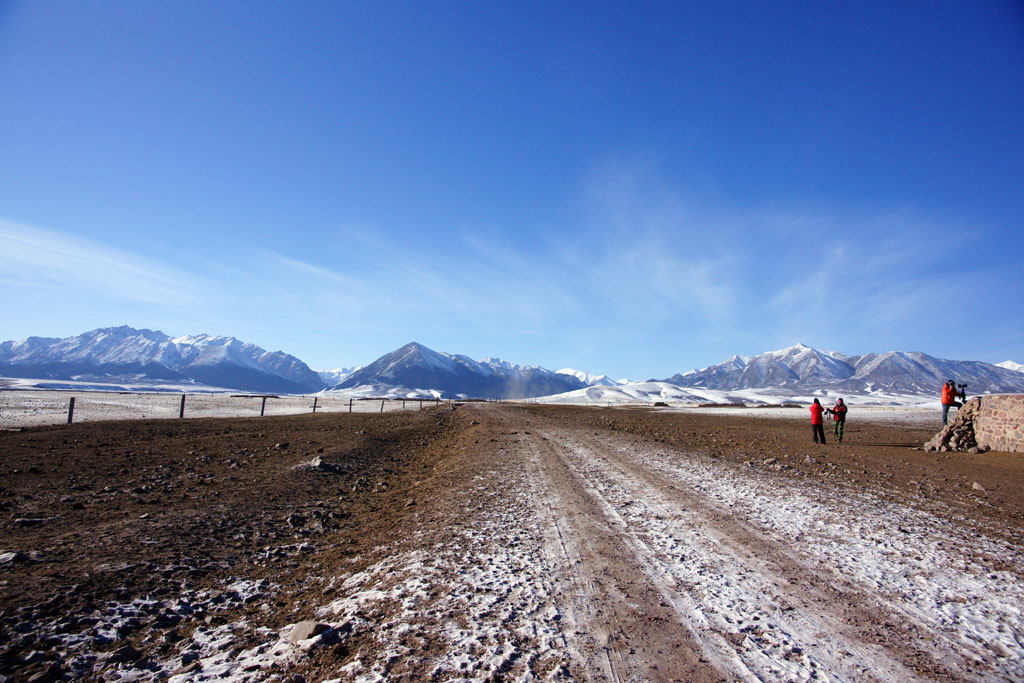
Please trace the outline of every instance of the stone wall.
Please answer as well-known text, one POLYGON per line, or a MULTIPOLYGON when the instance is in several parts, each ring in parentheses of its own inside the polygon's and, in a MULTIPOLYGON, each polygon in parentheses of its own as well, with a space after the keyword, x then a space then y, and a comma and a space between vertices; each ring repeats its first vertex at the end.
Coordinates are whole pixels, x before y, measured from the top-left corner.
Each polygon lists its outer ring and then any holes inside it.
POLYGON ((925 449, 931 451, 967 451, 976 453, 991 450, 1024 453, 1024 394, 1000 394, 970 398, 957 413, 956 418, 925 444, 925 449))

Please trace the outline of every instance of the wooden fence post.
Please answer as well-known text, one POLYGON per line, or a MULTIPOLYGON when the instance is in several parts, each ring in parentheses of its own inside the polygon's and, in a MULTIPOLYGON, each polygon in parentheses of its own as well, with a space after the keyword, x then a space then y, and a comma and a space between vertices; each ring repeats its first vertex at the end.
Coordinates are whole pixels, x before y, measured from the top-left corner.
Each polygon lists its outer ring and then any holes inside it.
POLYGON ((262 397, 261 414, 260 412, 261 417, 263 417, 265 412, 265 407, 267 399, 267 397, 262 397))
POLYGON ((380 411, 380 413, 383 413, 384 409, 385 399, 382 399, 380 411))
POLYGON ((312 412, 315 414, 317 409, 318 397, 314 397, 314 403, 312 408, 312 412))
POLYGON ((75 397, 71 397, 69 401, 68 415, 67 420, 67 424, 72 424, 73 420, 74 409, 75 403, 75 397))
POLYGON ((351 399, 350 397, 349 404, 349 408, 348 412, 351 413, 352 413, 353 401, 352 397, 351 399))
POLYGON ((179 415, 180 419, 184 417, 185 406, 186 398, 186 394, 183 393, 181 397, 179 415))

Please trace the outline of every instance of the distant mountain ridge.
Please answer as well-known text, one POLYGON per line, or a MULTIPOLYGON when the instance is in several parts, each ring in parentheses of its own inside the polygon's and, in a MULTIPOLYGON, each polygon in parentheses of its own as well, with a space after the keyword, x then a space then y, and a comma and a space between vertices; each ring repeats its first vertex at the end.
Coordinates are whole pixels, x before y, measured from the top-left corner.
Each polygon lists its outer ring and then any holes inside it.
POLYGON ((565 368, 557 371, 558 374, 564 374, 573 376, 582 381, 586 386, 616 386, 627 383, 627 380, 618 381, 611 378, 606 375, 597 375, 576 370, 569 368, 565 368))
POLYGON ((750 357, 735 356, 717 365, 660 380, 677 386, 731 391, 743 389, 774 388, 805 391, 819 389, 842 391, 851 394, 870 394, 876 392, 913 395, 935 395, 948 378, 968 385, 968 390, 980 393, 1024 393, 1024 373, 978 361, 956 361, 939 359, 920 352, 895 351, 848 356, 835 352, 824 352, 799 344, 791 347, 750 357))
POLYGON ((291 393, 307 393, 321 390, 325 386, 320 377, 298 358, 282 352, 269 352, 255 345, 230 337, 203 335, 192 335, 173 338, 161 332, 123 326, 98 329, 65 339, 30 337, 20 342, 9 341, 0 343, 0 376, 105 382, 130 382, 154 384, 195 384, 247 391, 291 393))
POLYGON ((328 370, 320 370, 316 372, 323 382, 325 386, 329 387, 339 383, 354 372, 360 369, 359 367, 342 367, 328 370))
MULTIPOLYGON (((232 337, 201 335, 171 337, 159 331, 121 327, 104 328, 63 339, 35 337, 0 343, 0 376, 53 380, 71 380, 148 387, 199 385, 265 393, 312 393, 327 390, 376 397, 405 397, 422 396, 511 399, 550 396, 586 389, 590 391, 635 387, 644 383, 627 383, 568 368, 553 372, 537 366, 523 366, 492 358, 476 361, 466 356, 437 352, 413 341, 364 367, 315 372, 298 358, 280 351, 274 353, 232 337)), ((734 356, 719 364, 654 381, 692 392, 732 392, 772 390, 779 397, 841 392, 850 396, 917 396, 933 398, 947 378, 968 385, 967 393, 1024 393, 1024 366, 1010 361, 996 365, 977 361, 944 360, 919 352, 894 351, 851 356, 798 345, 749 357, 734 356)), ((743 400, 741 393, 725 400, 743 400)))
POLYGON ((329 390, 338 391, 360 387, 371 387, 379 393, 394 393, 396 389, 405 395, 436 395, 444 397, 491 398, 506 399, 529 398, 567 392, 585 387, 585 383, 575 376, 552 372, 536 366, 522 366, 491 358, 475 361, 465 355, 454 355, 435 351, 413 341, 356 371, 329 390))

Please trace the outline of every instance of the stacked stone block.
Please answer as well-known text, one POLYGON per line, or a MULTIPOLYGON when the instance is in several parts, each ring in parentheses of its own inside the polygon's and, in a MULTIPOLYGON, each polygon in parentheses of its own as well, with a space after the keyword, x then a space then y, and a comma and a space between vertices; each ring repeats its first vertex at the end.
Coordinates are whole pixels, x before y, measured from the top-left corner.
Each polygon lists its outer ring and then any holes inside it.
POLYGON ((995 450, 1024 453, 1024 394, 987 396, 982 399, 982 410, 975 422, 975 432, 978 442, 995 450))
POLYGON ((925 444, 925 451, 966 451, 975 453, 993 450, 1024 453, 1024 394, 1005 394, 972 398, 964 403, 955 419, 925 444))

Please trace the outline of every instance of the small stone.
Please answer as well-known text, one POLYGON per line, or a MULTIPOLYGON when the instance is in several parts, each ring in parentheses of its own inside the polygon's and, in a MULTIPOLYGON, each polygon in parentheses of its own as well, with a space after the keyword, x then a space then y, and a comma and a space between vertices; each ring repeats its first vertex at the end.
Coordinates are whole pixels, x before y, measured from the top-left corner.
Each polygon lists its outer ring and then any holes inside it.
POLYGON ((30 559, 28 555, 18 552, 5 552, 0 555, 0 566, 4 566, 19 563, 28 562, 30 559))
POLYGON ((972 485, 972 489, 978 491, 982 492, 986 492, 987 490, 979 483, 975 481, 972 485))
POLYGON ((28 683, 55 683, 63 677, 65 672, 59 664, 53 663, 44 671, 35 674, 27 679, 28 683))
POLYGON ((130 644, 126 644, 108 655, 107 660, 110 662, 125 663, 138 661, 142 656, 142 654, 130 644))
POLYGON ((175 676, 192 673, 202 670, 202 666, 200 662, 196 660, 177 668, 171 675, 175 676))
POLYGON ((321 634, 331 628, 328 624, 312 621, 302 621, 295 625, 289 637, 289 642, 295 644, 321 634))
POLYGON ((14 520, 14 525, 22 527, 34 527, 42 525, 44 522, 44 520, 39 518, 18 518, 14 520))

